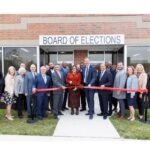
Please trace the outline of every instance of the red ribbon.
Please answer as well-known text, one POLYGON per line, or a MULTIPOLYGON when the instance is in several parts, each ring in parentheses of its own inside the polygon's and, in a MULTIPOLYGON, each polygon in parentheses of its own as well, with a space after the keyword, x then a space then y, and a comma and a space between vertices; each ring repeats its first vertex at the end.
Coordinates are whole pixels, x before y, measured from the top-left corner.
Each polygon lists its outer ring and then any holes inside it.
MULTIPOLYGON (((81 89, 85 88, 83 89, 88 89, 103 90, 113 91, 117 91, 128 92, 126 91, 131 92, 140 92, 145 93, 150 92, 148 90, 144 89, 133 89, 119 88, 105 87, 91 86, 72 86, 70 87, 66 87, 66 89, 72 89, 76 87, 77 88, 81 89)), ((53 91, 64 90, 61 88, 47 88, 43 89, 36 89, 36 94, 38 92, 42 92, 53 91)))

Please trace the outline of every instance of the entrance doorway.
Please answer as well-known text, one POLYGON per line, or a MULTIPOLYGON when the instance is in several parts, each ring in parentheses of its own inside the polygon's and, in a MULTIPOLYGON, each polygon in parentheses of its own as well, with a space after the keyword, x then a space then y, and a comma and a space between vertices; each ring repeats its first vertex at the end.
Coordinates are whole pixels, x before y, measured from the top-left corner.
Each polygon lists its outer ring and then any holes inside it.
POLYGON ((70 45, 65 46, 61 45, 62 46, 40 46, 40 66, 48 64, 49 62, 53 62, 55 64, 60 64, 64 61, 68 64, 76 64, 81 63, 83 62, 85 57, 89 57, 92 64, 95 65, 96 65, 103 62, 104 63, 110 61, 113 63, 111 64, 118 64, 116 63, 120 61, 124 62, 124 45, 70 45))

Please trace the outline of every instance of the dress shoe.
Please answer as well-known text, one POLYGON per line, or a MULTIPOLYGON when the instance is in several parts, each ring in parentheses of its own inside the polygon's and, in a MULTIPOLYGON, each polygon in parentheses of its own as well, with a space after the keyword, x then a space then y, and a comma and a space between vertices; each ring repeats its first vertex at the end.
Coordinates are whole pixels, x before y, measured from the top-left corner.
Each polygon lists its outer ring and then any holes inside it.
POLYGON ((28 118, 31 118, 31 115, 28 115, 28 118))
POLYGON ((37 118, 38 120, 42 120, 44 119, 40 116, 38 116, 37 118))
POLYGON ((51 111, 52 110, 48 108, 47 111, 51 111))
POLYGON ((113 112, 117 112, 117 108, 115 106, 112 110, 113 112))
POLYGON ((65 109, 60 109, 63 111, 65 111, 65 109))
POLYGON ((83 108, 79 110, 82 112, 83 111, 87 111, 85 110, 87 109, 83 108))
POLYGON ((119 118, 120 119, 125 119, 124 116, 121 115, 119 118))
POLYGON ((47 118, 48 116, 48 114, 46 114, 43 116, 41 117, 47 118))
POLYGON ((107 118, 106 114, 104 117, 103 115, 103 119, 106 120, 107 118))
POLYGON ((91 121, 93 119, 93 115, 90 115, 89 118, 91 121))
POLYGON ((57 120, 59 119, 57 115, 54 115, 53 118, 57 120))
POLYGON ((61 112, 59 112, 58 115, 65 115, 61 112))
POLYGON ((111 116, 113 114, 110 112, 106 114, 108 115, 106 116, 111 116))
POLYGON ((17 116, 21 119, 23 118, 23 115, 21 115, 17 116))
POLYGON ((65 110, 69 110, 69 108, 65 107, 65 110))
POLYGON ((88 113, 84 114, 87 115, 91 115, 88 113))
POLYGON ((144 122, 144 117, 140 118, 139 119, 140 122, 144 122))
POLYGON ((99 113, 99 114, 96 115, 98 116, 103 116, 103 113, 99 113))

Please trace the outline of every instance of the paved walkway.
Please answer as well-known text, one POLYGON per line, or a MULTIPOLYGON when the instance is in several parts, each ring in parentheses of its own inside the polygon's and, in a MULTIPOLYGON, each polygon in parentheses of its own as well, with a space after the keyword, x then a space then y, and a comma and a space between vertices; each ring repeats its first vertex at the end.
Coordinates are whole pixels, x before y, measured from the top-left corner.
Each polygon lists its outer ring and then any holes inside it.
POLYGON ((86 112, 81 112, 78 116, 74 115, 70 115, 70 110, 64 112, 65 115, 60 117, 60 119, 57 125, 53 136, 56 137, 78 137, 83 138, 81 137, 88 138, 121 138, 112 124, 109 119, 105 120, 104 121, 102 117, 98 117, 96 114, 99 113, 99 108, 98 97, 96 93, 95 96, 95 113, 93 120, 89 120, 88 116, 84 116, 86 112))

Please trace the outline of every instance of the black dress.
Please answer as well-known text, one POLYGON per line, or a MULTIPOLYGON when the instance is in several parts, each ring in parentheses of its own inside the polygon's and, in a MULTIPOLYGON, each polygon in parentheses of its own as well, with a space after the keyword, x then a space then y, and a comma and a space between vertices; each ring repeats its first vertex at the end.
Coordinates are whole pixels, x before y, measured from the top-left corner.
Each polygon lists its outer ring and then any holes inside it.
POLYGON ((2 73, 0 71, 0 98, 4 92, 5 83, 2 73))

